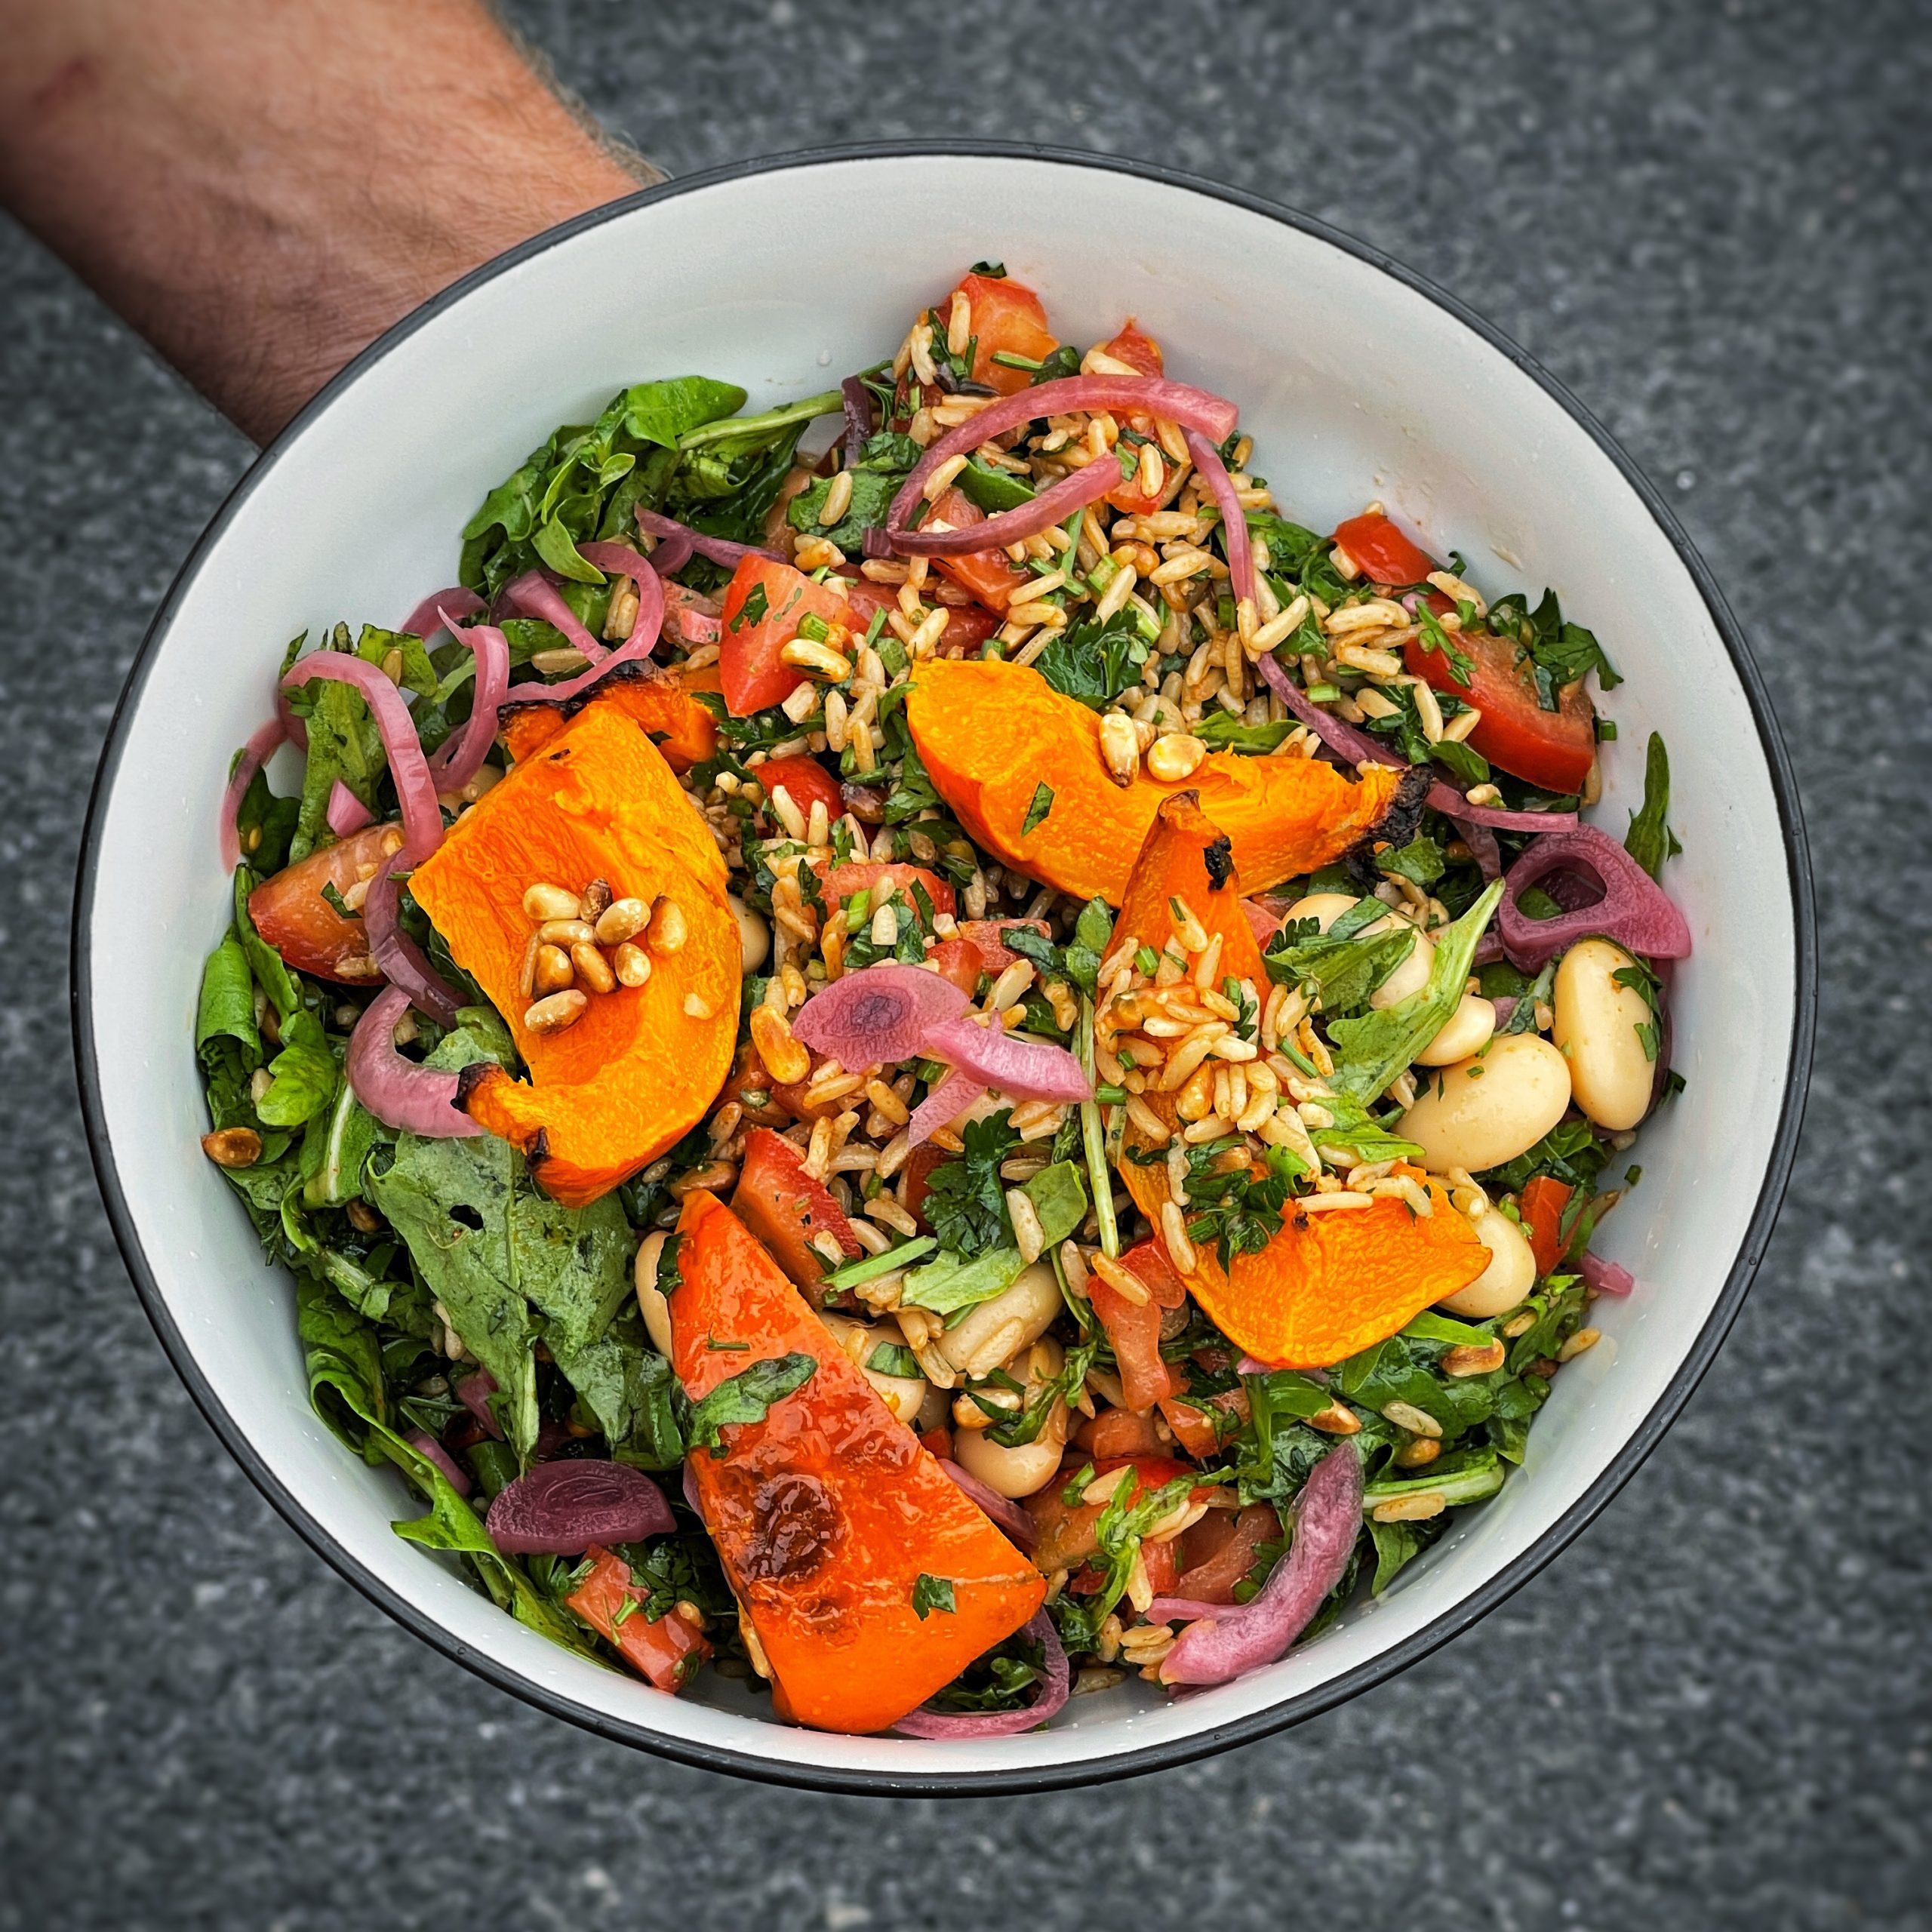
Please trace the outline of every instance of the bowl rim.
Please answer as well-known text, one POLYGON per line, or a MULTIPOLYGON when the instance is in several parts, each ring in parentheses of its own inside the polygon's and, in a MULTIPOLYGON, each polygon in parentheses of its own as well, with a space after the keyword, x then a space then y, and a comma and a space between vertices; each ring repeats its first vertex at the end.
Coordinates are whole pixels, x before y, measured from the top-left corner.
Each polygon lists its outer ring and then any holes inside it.
POLYGON ((1706 565, 1658 489, 1586 406, 1512 338, 1461 300, 1380 249, 1305 212, 1241 189, 1159 164, 1048 144, 944 137, 823 146, 743 158, 658 183, 549 228, 481 265, 400 318, 338 372, 257 456, 219 506, 175 575, 146 631, 111 717, 84 822, 70 937, 70 1010, 85 1135, 116 1243, 152 1327, 188 1392, 218 1438, 284 1520, 340 1574, 405 1629, 498 1688, 589 1731, 694 1767, 797 1789, 870 1796, 998 1795, 1102 1783, 1195 1761, 1268 1736, 1317 1715, 1395 1676, 1464 1632, 1539 1573, 1589 1526, 1648 1457, 1701 1380, 1735 1320, 1771 1237, 1793 1164, 1808 1091, 1818 1001, 1814 910, 1808 847, 1795 775, 1767 693, 1742 630, 1706 565), (415 331, 487 282, 570 238, 660 201, 752 176, 837 162, 951 157, 1029 161, 1124 174, 1220 200, 1337 248, 1434 303, 1541 386, 1599 447, 1663 532, 1703 600, 1744 692, 1775 797, 1793 912, 1795 1013, 1777 1137, 1737 1256, 1703 1327, 1654 1405, 1595 1481, 1542 1537, 1427 1627, 1349 1671, 1279 1703, 1181 1739, 1049 1766, 975 1771, 891 1772, 810 1767, 672 1737, 552 1690, 460 1639, 373 1574, 303 1507, 228 1412, 189 1350, 149 1264, 106 1130, 89 951, 98 848, 126 737, 159 647, 190 584, 240 509, 289 445, 352 383, 415 331))

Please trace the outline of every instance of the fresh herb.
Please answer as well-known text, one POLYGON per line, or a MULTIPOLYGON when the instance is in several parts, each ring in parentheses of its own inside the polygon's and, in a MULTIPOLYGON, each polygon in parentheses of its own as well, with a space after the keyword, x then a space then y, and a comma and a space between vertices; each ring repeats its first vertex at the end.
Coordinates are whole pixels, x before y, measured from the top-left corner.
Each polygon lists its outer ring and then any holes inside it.
POLYGON ((1240 1255, 1259 1252, 1280 1231, 1284 1208, 1296 1181, 1308 1172, 1306 1164, 1288 1148, 1269 1146, 1260 1167, 1217 1171, 1215 1160, 1241 1144, 1236 1137, 1190 1151, 1187 1188, 1190 1201, 1203 1207, 1189 1222, 1189 1238, 1200 1247, 1212 1242, 1224 1271, 1240 1255), (1214 1149, 1214 1158, 1201 1164, 1198 1177, 1195 1155, 1214 1149))
POLYGON ((1247 755, 1265 755, 1275 751, 1297 726, 1292 719, 1260 724, 1247 723, 1240 715, 1217 709, 1193 728, 1193 734, 1212 750, 1228 749, 1247 755))
POLYGON ((1150 648, 1134 614, 1124 611, 1101 623, 1089 621, 1075 625, 1053 638, 1035 661, 1034 668, 1056 690, 1097 711, 1103 710, 1124 691, 1140 684, 1150 648))
POLYGON ((961 1136, 964 1148, 961 1157, 936 1167, 929 1176, 924 1214, 941 1247, 957 1257, 970 1259, 1012 1238, 998 1167, 1020 1144, 1020 1137, 1011 1127, 1011 1109, 1006 1108, 982 1119, 967 1123, 961 1136))
POLYGON ((1420 833, 1405 846, 1377 854, 1374 863, 1385 876, 1404 878, 1420 887, 1432 886, 1442 878, 1447 867, 1442 849, 1432 837, 1420 833))
POLYGON ((865 1364, 871 1373, 909 1379, 919 1378, 923 1372, 912 1350, 902 1345, 881 1343, 875 1347, 865 1364))
MULTIPOLYGON (((986 1249, 970 1260, 946 1249, 930 1264, 909 1271, 901 1291, 901 1303, 949 1315, 998 1295, 1017 1280, 1027 1264, 1018 1247, 1010 1241, 986 1249)), ((1022 1186, 1041 1229, 1044 1250, 1054 1247, 1077 1229, 1087 1213, 1088 1198, 1078 1170, 1070 1159, 1051 1163, 1022 1186)), ((932 1219, 930 1194, 925 1211, 932 1219)))
POLYGON ((955 1586, 952 1580, 921 1573, 915 1579, 912 1593, 912 1607, 921 1622, 934 1611, 952 1614, 956 1611, 955 1586))
MULTIPOLYGON (((1303 989, 1331 1018, 1356 1011, 1404 963, 1417 943, 1414 929, 1398 921, 1388 931, 1369 934, 1354 929, 1363 923, 1344 913, 1324 934, 1312 919, 1286 924, 1271 938, 1263 960, 1271 978, 1278 984, 1303 989)), ((1386 913, 1380 902, 1371 899, 1358 903, 1374 907, 1370 921, 1386 913)))
POLYGON ((939 1244, 932 1236, 921 1236, 904 1242, 878 1255, 867 1256, 847 1264, 824 1277, 822 1288, 842 1291, 908 1266, 932 1252, 939 1244))
POLYGON ((1055 795, 1053 788, 1042 780, 1037 786, 1023 820, 1021 829, 1023 837, 1031 833, 1047 819, 1051 811, 1055 795))
POLYGON ((1424 652, 1440 652, 1448 666, 1451 675, 1457 684, 1466 689, 1470 685, 1474 672, 1474 661, 1456 642, 1424 599, 1417 598, 1413 611, 1418 628, 1418 641, 1424 652))
POLYGON ((1606 692, 1623 681, 1590 631, 1563 620, 1557 593, 1547 589, 1535 611, 1529 611, 1524 595, 1514 592, 1492 605, 1486 620, 1492 634, 1512 640, 1526 654, 1541 708, 1554 712, 1561 708, 1560 690, 1595 669, 1606 692))
POLYGON ((764 584, 760 582, 755 584, 737 612, 727 623, 725 629, 734 635, 744 628, 757 625, 765 620, 769 611, 769 602, 764 584))
POLYGON ((331 1105, 340 1081, 340 1070, 319 1020, 304 1010, 294 1014, 282 1024, 282 1048, 269 1065, 271 1083, 257 1106, 260 1118, 270 1126, 292 1127, 301 1124, 331 1105))
POLYGON ((1640 808, 1632 814, 1625 842, 1626 851, 1654 879, 1660 877, 1665 860, 1681 851, 1682 847, 1665 820, 1669 804, 1670 780, 1667 750, 1661 734, 1651 733, 1647 748, 1644 798, 1640 808))
POLYGON ((1037 492, 1026 478, 1004 469, 996 469, 975 460, 969 462, 956 478, 957 485, 974 505, 990 515, 1016 509, 1032 500, 1037 492))
POLYGON ((706 1447, 717 1460, 726 1455, 721 1432, 724 1427, 762 1422, 772 1405, 802 1386, 816 1372, 817 1361, 810 1354, 795 1352, 755 1362, 734 1376, 726 1378, 690 1408, 685 1432, 692 1448, 706 1447))

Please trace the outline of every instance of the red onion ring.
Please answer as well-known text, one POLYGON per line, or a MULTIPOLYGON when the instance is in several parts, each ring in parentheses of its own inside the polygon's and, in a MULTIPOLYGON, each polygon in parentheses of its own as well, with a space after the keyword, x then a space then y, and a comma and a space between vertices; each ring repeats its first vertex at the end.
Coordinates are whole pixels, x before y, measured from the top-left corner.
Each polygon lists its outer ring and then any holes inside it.
POLYGON ((401 808, 405 842, 392 860, 372 878, 362 912, 371 954, 386 977, 415 1004, 445 1026, 453 1023, 461 1001, 397 924, 399 890, 395 875, 423 862, 441 842, 442 823, 435 778, 425 758, 412 718, 398 690, 380 668, 349 654, 324 650, 300 660, 282 678, 282 691, 319 676, 351 684, 362 694, 377 725, 401 808))
POLYGON ((521 615, 551 623, 593 663, 600 663, 608 654, 607 648, 589 633, 549 580, 540 571, 531 571, 505 584, 500 598, 521 615))
POLYGON ((1255 605, 1258 592, 1251 545, 1244 510, 1217 448, 1198 431, 1191 428, 1183 430, 1184 440, 1199 475, 1205 481, 1220 511, 1230 580, 1236 598, 1255 605))
MULTIPOLYGON (((905 521, 923 499, 926 481, 939 466, 955 454, 970 453, 991 437, 1035 419, 1074 411, 1137 411, 1199 430, 1218 442, 1231 433, 1238 417, 1235 404, 1206 392, 1161 378, 1090 374, 1057 379, 1024 389, 991 405, 930 445, 891 503, 885 527, 893 547, 905 553, 951 554, 1002 546, 1047 526, 1035 514, 1063 486, 1059 483, 1017 509, 995 515, 964 532, 909 532, 905 521)), ((1070 500, 1057 513, 1062 521, 1074 506, 1070 500)), ((1120 487, 1117 474, 1106 484, 1109 489, 1120 487)), ((1097 489, 1086 503, 1107 492, 1097 489)))
POLYGON ((503 1440, 503 1430, 488 1398, 497 1392, 499 1384, 488 1370, 479 1367, 472 1374, 454 1385, 454 1392, 481 1427, 493 1438, 503 1440))
POLYGON ((338 838, 346 838, 374 821, 372 813, 339 777, 333 783, 325 811, 326 821, 331 832, 338 838))
POLYGON ((454 1106, 458 1086, 457 1073, 425 1067, 405 1060, 395 1048, 392 1031, 411 1001, 400 985, 385 987, 365 1010, 351 1036, 345 1062, 345 1078, 358 1101, 383 1124, 430 1138, 471 1137, 483 1132, 481 1127, 454 1106))
POLYGON ((1598 1292, 1625 1297, 1632 1292, 1636 1284, 1633 1275, 1620 1264, 1607 1261, 1586 1251, 1577 1260, 1577 1269, 1589 1287, 1598 1292))
POLYGON ((935 555, 974 554, 1011 544, 1042 531, 1059 526, 1073 514, 1122 487, 1119 467, 1111 455, 1098 458, 1059 479, 1020 506, 968 525, 935 529, 890 530, 892 546, 901 553, 935 555))
POLYGON ((425 1459, 435 1466, 460 1497, 468 1497, 472 1487, 469 1475, 459 1466, 441 1444, 425 1431, 419 1429, 409 1432, 404 1439, 425 1459))
POLYGON ((864 446, 872 433, 872 398, 860 377, 856 375, 844 378, 841 385, 846 429, 844 440, 847 468, 856 467, 863 457, 864 446))
POLYGON ((1036 1728, 1063 1709, 1071 1694, 1071 1670, 1050 1615, 1041 1609, 1023 1628, 1025 1635, 1042 1647, 1046 1675, 1033 1704, 1022 1710, 986 1714, 948 1713, 918 1709, 898 1721, 891 1728, 900 1736, 925 1740, 969 1740, 1016 1736, 1036 1728))
POLYGON ((1607 937, 1632 953, 1651 958, 1678 958, 1690 954, 1692 939, 1683 915, 1646 872, 1620 844, 1594 827, 1579 825, 1543 835, 1530 845, 1509 871, 1496 925, 1509 958, 1522 971, 1534 971, 1578 939, 1598 935, 1607 937), (1521 910, 1518 901, 1523 891, 1561 866, 1594 875, 1604 888, 1601 900, 1549 919, 1534 919, 1521 910))
POLYGON ((938 1466, 962 1492, 1024 1552, 1030 1555, 1039 1540, 1038 1527, 1027 1511, 1014 1501, 1001 1495, 949 1458, 937 1458, 938 1466))
POLYGON ((455 791, 467 783, 481 766, 496 738, 500 712, 509 691, 509 653, 507 639, 500 628, 480 623, 460 630, 450 624, 451 636, 472 649, 477 663, 471 712, 460 736, 453 736, 427 760, 438 789, 455 791))
POLYGON ((1492 829, 1537 833, 1573 830, 1580 823, 1575 812, 1519 811, 1472 804, 1459 792, 1440 783, 1432 787, 1426 803, 1449 816, 1492 829), (1447 803, 1438 798, 1438 791, 1448 793, 1447 803))
POLYGON ((907 1130, 909 1146, 917 1146, 928 1140, 988 1092, 986 1083, 968 1072, 955 1070, 947 1074, 912 1112, 907 1130))
MULTIPOLYGON (((734 570, 746 555, 754 555, 775 563, 786 561, 774 551, 760 546, 745 544, 707 534, 639 505, 635 512, 638 523, 645 532, 662 539, 682 539, 695 553, 727 570, 734 570)), ((580 553, 592 561, 589 548, 580 546, 580 553)), ((682 566, 679 564, 660 566, 666 571, 682 566)))
POLYGON ((505 1487, 492 1501, 485 1524, 491 1540, 505 1555, 547 1554, 578 1555, 590 1544, 631 1543, 672 1530, 675 1524, 669 1504, 657 1484, 641 1471, 625 1464, 586 1457, 537 1464, 505 1487))
POLYGON ((658 641, 664 617, 665 599, 663 580, 641 554, 626 546, 614 543, 592 543, 580 546, 580 554, 607 573, 630 577, 638 590, 638 608, 630 632, 623 642, 579 675, 552 685, 530 681, 510 688, 506 695, 509 701, 533 700, 554 703, 578 696, 621 664, 649 659, 658 641))
POLYGON ((219 830, 220 848, 224 868, 231 873, 241 862, 237 820, 239 808, 256 774, 288 737, 285 724, 279 715, 252 734, 239 755, 223 795, 220 810, 219 830))
POLYGON ((1485 884, 1500 878, 1503 870, 1500 848, 1493 832, 1480 822, 1456 814, 1450 814, 1451 819, 1475 860, 1485 884))
POLYGON ((1285 1654, 1341 1580, 1361 1531, 1364 1474, 1360 1457, 1346 1441, 1327 1454, 1311 1472, 1297 1502, 1295 1530, 1288 1555, 1276 1565, 1259 1595, 1243 1606, 1210 1605, 1186 1599, 1155 1599, 1145 1614, 1150 1623, 1192 1619, 1159 1666, 1163 1684, 1219 1684, 1275 1660, 1285 1654))
POLYGON ((461 619, 482 614, 487 608, 481 598, 464 586, 457 585, 431 594, 420 602, 398 628, 401 632, 417 636, 426 646, 441 628, 454 629, 448 622, 450 616, 461 619))
POLYGON ((997 1023, 985 1026, 969 1014, 928 1029, 922 1043, 926 1051, 1002 1093, 1017 1098, 1064 1102, 1087 1100, 1094 1096, 1091 1084, 1075 1057, 1064 1048, 1010 1035, 997 1023))
POLYGON ((909 1059, 917 1054, 932 1029, 965 1013, 971 1003, 957 986, 937 974, 900 963, 883 962, 841 976, 808 999, 794 1023, 794 1032, 804 1044, 854 1070, 909 1059))

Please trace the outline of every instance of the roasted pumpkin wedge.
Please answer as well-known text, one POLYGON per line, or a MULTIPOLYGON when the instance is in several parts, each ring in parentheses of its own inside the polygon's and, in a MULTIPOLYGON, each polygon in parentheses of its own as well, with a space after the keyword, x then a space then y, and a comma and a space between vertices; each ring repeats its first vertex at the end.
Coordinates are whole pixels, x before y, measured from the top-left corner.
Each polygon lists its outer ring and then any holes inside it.
POLYGON ((463 968, 506 1017, 531 1075, 528 1084, 488 1063, 467 1075, 460 1100, 473 1118, 525 1151, 539 1185, 559 1201, 580 1206, 604 1194, 659 1156, 704 1115, 731 1066, 740 995, 740 930, 725 898, 724 864, 710 832, 620 692, 593 701, 457 820, 438 849, 412 874, 411 891, 463 968), (531 1027, 522 974, 534 929, 521 902, 530 885, 548 882, 577 891, 594 878, 655 907, 646 943, 654 968, 646 984, 587 994, 581 1016, 559 1031, 531 1027))
POLYGON ((691 693, 718 689, 715 667, 688 673, 678 667, 663 668, 647 662, 618 665, 582 697, 560 700, 528 699, 503 707, 499 716, 499 734, 514 762, 525 763, 592 703, 614 706, 634 718, 651 735, 674 771, 681 771, 712 756, 716 746, 715 718, 691 693))
POLYGON ((749 1229, 715 1196, 700 1189, 686 1198, 679 1222, 678 1283, 670 1295, 674 1367, 700 1420, 706 1398, 735 1378, 749 1399, 726 1406, 754 1420, 722 1422, 715 1446, 694 1442, 687 1465, 704 1521, 750 1627, 771 1667, 783 1709, 802 1724, 858 1734, 889 1727, 1029 1620, 1043 1601, 1046 1580, 956 1486, 884 1403, 749 1229), (790 1365, 774 1383, 766 1363, 790 1365), (786 1386, 774 1399, 755 1392, 786 1386))
MULTIPOLYGON (((1227 1337, 1262 1361, 1294 1367, 1328 1367, 1396 1332, 1422 1310, 1474 1280, 1488 1263, 1489 1251, 1443 1191, 1429 1185, 1432 1212, 1421 1216, 1399 1198, 1335 1211, 1287 1211, 1280 1230, 1259 1252, 1237 1256, 1225 1271, 1211 1249, 1198 1249, 1196 1268, 1184 1278, 1188 1290, 1227 1337)), ((1241 897, 1243 884, 1232 862, 1229 844, 1190 792, 1180 792, 1162 803, 1127 888, 1116 931, 1158 951, 1176 937, 1175 902, 1180 901, 1222 948, 1220 976, 1248 980, 1264 1000, 1268 987, 1262 956, 1241 897)), ((1155 1143, 1129 1123, 1120 1173, 1136 1204, 1157 1227, 1168 1192, 1164 1166, 1136 1162, 1132 1152, 1155 1143)), ((1145 1101, 1171 1127, 1175 1118, 1174 1096, 1150 1090, 1145 1101)))
POLYGON ((906 712, 914 739, 935 787, 971 835, 1008 864, 1061 891, 1118 903, 1161 802, 1186 786, 1231 843, 1235 864, 1252 891, 1261 891, 1331 863, 1365 840, 1381 835, 1402 843, 1409 834, 1397 821, 1414 814, 1402 773, 1377 766, 1357 779, 1318 760, 1212 752, 1186 781, 1162 782, 1143 770, 1127 786, 1115 783, 1100 753, 1099 715, 1057 691, 1034 669, 995 662, 933 659, 915 671, 906 712))

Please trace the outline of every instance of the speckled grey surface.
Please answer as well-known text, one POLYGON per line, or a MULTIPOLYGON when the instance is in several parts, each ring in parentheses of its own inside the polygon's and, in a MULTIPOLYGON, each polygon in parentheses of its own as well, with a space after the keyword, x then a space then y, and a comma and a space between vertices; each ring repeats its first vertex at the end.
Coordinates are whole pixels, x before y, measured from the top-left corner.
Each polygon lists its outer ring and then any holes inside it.
POLYGON ((595 106, 674 171, 822 140, 953 133, 1038 138, 1164 160, 1294 202, 1397 254, 1484 310, 1579 392, 1670 494, 1750 634, 1792 739, 1819 859, 1825 1007, 1799 1180, 1755 1294, 1687 1415, 1603 1520, 1500 1613, 1402 1679, 1294 1733, 1207 1764, 1084 1795, 901 1804, 788 1795, 681 1770, 583 1737, 481 1685, 388 1623, 284 1528, 200 1423, 143 1321, 97 1204, 72 1093, 61 961, 77 838, 99 738, 152 605, 250 453, 17 231, 0 229, 0 623, 4 1306, 0 1504, 0 1927, 651 1924, 688 1929, 1130 1924, 1814 1928, 1922 1925, 1931 1883, 1923 1394, 1928 1210, 1928 798, 1927 242, 1928 18, 1922 5, 1383 5, 1121 8, 712 4, 661 11, 560 0, 513 10, 595 106))

